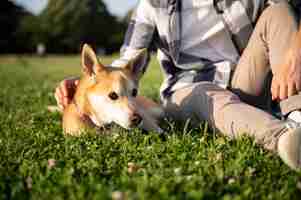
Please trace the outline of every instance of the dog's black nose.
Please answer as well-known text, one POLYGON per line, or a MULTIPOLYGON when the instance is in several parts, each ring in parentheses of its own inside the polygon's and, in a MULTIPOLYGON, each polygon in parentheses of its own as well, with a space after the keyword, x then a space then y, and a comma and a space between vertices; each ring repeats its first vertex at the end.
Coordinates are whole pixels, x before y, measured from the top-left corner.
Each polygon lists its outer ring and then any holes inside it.
POLYGON ((133 114, 133 116, 131 118, 132 125, 136 126, 140 124, 142 121, 142 117, 138 114, 137 113, 133 114))

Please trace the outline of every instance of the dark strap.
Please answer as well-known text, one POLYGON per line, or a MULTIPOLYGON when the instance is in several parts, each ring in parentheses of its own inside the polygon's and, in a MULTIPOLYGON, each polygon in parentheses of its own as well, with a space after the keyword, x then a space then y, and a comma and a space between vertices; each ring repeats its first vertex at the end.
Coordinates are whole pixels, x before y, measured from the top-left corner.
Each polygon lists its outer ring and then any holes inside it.
POLYGON ((213 0, 213 3, 214 7, 218 14, 223 14, 224 12, 224 11, 221 7, 220 9, 219 2, 223 0, 213 0))

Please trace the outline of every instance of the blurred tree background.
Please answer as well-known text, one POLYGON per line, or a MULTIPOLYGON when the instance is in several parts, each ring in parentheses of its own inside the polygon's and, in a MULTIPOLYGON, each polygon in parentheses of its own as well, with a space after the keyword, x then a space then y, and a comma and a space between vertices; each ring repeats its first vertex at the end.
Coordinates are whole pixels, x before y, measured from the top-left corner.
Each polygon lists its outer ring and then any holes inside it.
POLYGON ((26 11, 9 0, 1 0, 0 5, 0 22, 4 29, 0 41, 0 53, 30 53, 35 52, 38 44, 44 44, 48 53, 78 53, 83 43, 89 43, 96 49, 102 52, 111 53, 119 50, 122 43, 127 23, 126 17, 121 20, 111 14, 102 0, 49 0, 46 8, 38 15, 34 15, 26 11))
POLYGON ((19 53, 25 50, 24 45, 19 37, 21 36, 20 32, 21 21, 26 17, 31 15, 31 14, 27 12, 22 8, 7 0, 2 0, 0 4, 0 23, 2 27, 0 41, 0 53, 4 53, 13 52, 19 53))

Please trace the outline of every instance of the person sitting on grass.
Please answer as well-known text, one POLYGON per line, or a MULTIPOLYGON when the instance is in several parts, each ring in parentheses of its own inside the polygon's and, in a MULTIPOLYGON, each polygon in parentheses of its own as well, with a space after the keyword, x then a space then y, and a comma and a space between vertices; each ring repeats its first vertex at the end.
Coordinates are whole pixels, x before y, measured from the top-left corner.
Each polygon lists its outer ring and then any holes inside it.
MULTIPOLYGON (((158 49, 157 56, 163 70, 165 78, 160 90, 162 104, 168 116, 175 120, 185 121, 189 119, 197 123, 206 120, 212 128, 231 138, 236 138, 244 134, 253 137, 257 143, 267 149, 278 153, 282 160, 293 169, 301 169, 301 116, 299 111, 301 107, 301 54, 301 31, 299 27, 300 1, 236 0, 140 0, 128 29, 121 52, 121 57, 111 64, 115 67, 120 67, 142 48, 150 49, 154 44, 158 49), (278 119, 267 110, 272 100, 279 105, 283 119, 278 119)), ((59 105, 63 108, 70 102, 78 81, 77 79, 65 79, 56 89, 55 96, 59 105)), ((145 60, 136 70, 145 71, 150 57, 146 55, 145 60)))

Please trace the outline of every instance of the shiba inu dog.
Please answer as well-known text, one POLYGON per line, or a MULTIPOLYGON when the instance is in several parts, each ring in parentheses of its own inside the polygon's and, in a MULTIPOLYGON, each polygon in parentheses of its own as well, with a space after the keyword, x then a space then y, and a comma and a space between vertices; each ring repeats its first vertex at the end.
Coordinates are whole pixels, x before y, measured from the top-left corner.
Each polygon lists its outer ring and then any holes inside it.
POLYGON ((148 131, 156 131, 162 134, 162 130, 157 124, 157 120, 163 117, 164 113, 162 108, 152 100, 137 95, 138 91, 138 83, 140 74, 133 69, 143 61, 143 57, 147 53, 146 50, 142 50, 121 68, 106 66, 99 62, 97 57, 91 47, 85 44, 82 50, 81 60, 82 68, 82 76, 77 87, 72 103, 67 106, 63 112, 63 125, 64 133, 68 135, 79 136, 86 128, 95 127, 101 128, 110 123, 115 123, 126 129, 130 129, 136 127, 140 127, 148 131))

